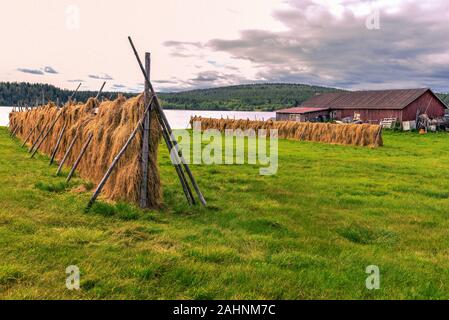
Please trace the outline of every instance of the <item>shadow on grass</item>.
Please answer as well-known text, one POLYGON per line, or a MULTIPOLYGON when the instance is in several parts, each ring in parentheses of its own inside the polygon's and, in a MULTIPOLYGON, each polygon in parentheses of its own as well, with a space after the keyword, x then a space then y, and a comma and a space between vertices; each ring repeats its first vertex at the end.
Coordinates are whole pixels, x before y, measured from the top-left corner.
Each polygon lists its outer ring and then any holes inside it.
POLYGON ((397 242, 398 238, 396 234, 392 232, 384 230, 374 230, 365 226, 359 225, 354 223, 349 226, 340 229, 336 232, 348 241, 358 244, 366 245, 371 244, 380 244, 391 245, 397 242))
POLYGON ((128 221, 133 220, 137 220, 148 215, 141 211, 137 208, 129 204, 123 203, 112 204, 101 202, 96 202, 88 212, 108 217, 115 217, 122 220, 128 221))
POLYGON ((41 190, 44 191, 58 193, 66 191, 70 186, 71 185, 65 182, 61 182, 49 183, 39 182, 35 184, 35 186, 36 188, 41 190))

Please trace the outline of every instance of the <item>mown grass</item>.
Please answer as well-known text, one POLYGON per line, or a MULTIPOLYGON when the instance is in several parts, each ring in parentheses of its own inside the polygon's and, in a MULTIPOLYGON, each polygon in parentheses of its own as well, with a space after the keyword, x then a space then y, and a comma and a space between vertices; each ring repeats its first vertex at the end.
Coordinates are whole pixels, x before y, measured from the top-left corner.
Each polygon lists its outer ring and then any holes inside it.
POLYGON ((160 148, 160 159, 165 201, 164 207, 160 212, 142 211, 128 204, 99 202, 87 214, 84 209, 91 192, 73 192, 79 185, 89 185, 76 177, 69 185, 64 184, 64 177, 54 177, 55 167, 48 167, 48 158, 40 155, 33 159, 21 148, 19 141, 9 138, 6 128, 0 128, 0 298, 127 299, 407 299, 449 298, 449 222, 449 135, 441 133, 422 136, 410 133, 384 133, 385 147, 374 149, 280 140, 279 145, 279 170, 275 176, 260 176, 257 165, 191 165, 208 201, 208 208, 187 207, 165 148, 160 148), (81 269, 81 291, 68 291, 65 286, 65 268, 75 264, 81 269), (372 291, 365 289, 366 269, 370 264, 379 266, 381 274, 381 289, 372 291))

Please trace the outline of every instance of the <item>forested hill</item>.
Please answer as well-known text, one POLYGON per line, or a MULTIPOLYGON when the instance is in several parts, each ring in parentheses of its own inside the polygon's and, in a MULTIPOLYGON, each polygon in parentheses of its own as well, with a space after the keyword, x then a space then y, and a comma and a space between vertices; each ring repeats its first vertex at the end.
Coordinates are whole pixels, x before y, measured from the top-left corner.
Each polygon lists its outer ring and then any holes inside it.
MULTIPOLYGON (((318 93, 338 91, 338 89, 300 84, 255 84, 251 85, 243 85, 196 90, 172 93, 159 93, 163 108, 172 109, 213 110, 235 110, 250 111, 255 110, 268 111, 295 106, 299 104, 318 93)), ((59 97, 61 102, 66 102, 73 91, 63 90, 51 85, 43 84, 17 83, 0 83, 0 106, 14 106, 19 104, 32 105, 42 102, 42 95, 46 101, 55 101, 59 97)), ((76 96, 77 101, 85 101, 90 97, 95 96, 97 92, 89 91, 79 91, 76 96)), ((104 92, 102 96, 111 99, 117 97, 117 92, 104 92)), ((440 98, 448 104, 449 100, 449 94, 438 94, 440 98)), ((122 93, 128 97, 132 96, 136 93, 122 93)))
MULTIPOLYGON (((44 84, 16 83, 5 82, 0 84, 0 106, 11 106, 24 105, 33 106, 37 103, 42 104, 42 101, 56 101, 58 97, 61 102, 66 102, 73 92, 74 91, 60 89, 52 85, 44 84)), ((90 97, 96 96, 97 92, 91 91, 79 91, 76 95, 77 101, 85 101, 90 97)), ((115 98, 118 94, 115 92, 103 92, 102 97, 111 98, 115 98)), ((124 93, 128 97, 136 94, 124 93)), ((73 84, 75 88, 78 84, 73 84)))
MULTIPOLYGON (((173 109, 216 110, 273 110, 297 105, 317 93, 335 91, 336 89, 298 84, 256 84, 252 85, 244 85, 187 91, 172 93, 158 93, 164 108, 173 109)), ((7 106, 12 106, 20 104, 32 105, 42 102, 42 95, 45 101, 49 100, 54 101, 59 97, 60 101, 66 102, 73 91, 62 90, 52 85, 44 84, 16 83, 0 83, 0 105, 7 106)), ((76 96, 77 101, 85 101, 90 97, 95 96, 97 92, 87 91, 79 91, 76 96)), ((104 92, 103 96, 107 98, 115 98, 118 93, 104 92)), ((126 96, 131 96, 136 94, 125 93, 126 96)))
POLYGON ((171 109, 225 110, 240 110, 244 111, 255 110, 264 110, 269 111, 299 105, 304 101, 318 93, 338 91, 337 89, 306 85, 302 84, 253 84, 251 85, 243 85, 205 89, 196 90, 174 93, 161 93, 159 95, 163 101, 163 107, 171 109))
MULTIPOLYGON (((163 106, 168 109, 186 109, 209 110, 235 110, 250 111, 254 110, 267 111, 271 111, 296 106, 315 95, 321 93, 341 91, 339 89, 301 84, 254 84, 252 85, 243 85, 206 89, 187 91, 175 93, 160 93, 159 95, 163 101, 163 106)), ((437 93, 437 96, 449 106, 449 93, 437 93)))

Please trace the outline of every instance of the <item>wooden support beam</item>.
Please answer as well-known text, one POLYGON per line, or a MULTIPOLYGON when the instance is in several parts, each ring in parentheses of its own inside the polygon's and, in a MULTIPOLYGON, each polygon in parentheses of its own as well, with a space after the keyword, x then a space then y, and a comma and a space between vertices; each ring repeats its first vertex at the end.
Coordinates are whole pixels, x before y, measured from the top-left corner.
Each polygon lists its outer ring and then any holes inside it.
POLYGON ((28 135, 24 141, 21 147, 23 148, 26 144, 30 138, 32 134, 38 127, 41 121, 40 119, 34 127, 34 128, 30 130, 30 131, 28 135))
MULTIPOLYGON (((177 140, 173 134, 171 128, 163 110, 160 104, 150 80, 147 76, 144 68, 137 51, 131 38, 132 37, 128 37, 131 46, 138 62, 140 68, 144 76, 145 80, 149 87, 152 94, 156 96, 154 105, 161 125, 164 131, 164 127, 171 141, 166 143, 172 144, 176 152, 172 152, 175 154, 178 154, 180 161, 185 169, 190 180, 199 198, 201 203, 205 206, 207 205, 206 201, 200 190, 198 185, 188 165, 183 156, 181 151, 178 146, 177 140)), ((168 151, 171 153, 172 148, 168 151)), ((190 187, 187 188, 190 190, 190 187)))
MULTIPOLYGON (((168 149, 171 158, 173 155, 172 163, 174 166, 176 171, 185 195, 187 200, 190 205, 196 203, 192 194, 191 190, 184 173, 182 169, 181 162, 177 154, 173 154, 171 151, 173 148, 173 144, 170 138, 170 134, 168 132, 167 125, 164 120, 161 114, 160 115, 161 109, 156 107, 156 114, 158 118, 159 123, 162 129, 162 133, 163 137, 168 149)), ((153 95, 157 96, 156 95, 150 82, 147 76, 139 56, 135 48, 131 38, 129 37, 129 41, 133 50, 137 60, 145 79, 148 86, 153 95)), ((154 105, 160 107, 156 96, 154 105)))
POLYGON ((80 82, 77 88, 72 94, 69 98, 69 102, 70 101, 74 98, 82 84, 81 82, 80 82))
MULTIPOLYGON (((180 164, 180 160, 177 154, 174 154, 170 151, 173 150, 173 145, 169 135, 165 127, 162 126, 162 134, 170 155, 171 161, 174 166, 177 173, 184 193, 189 205, 195 204, 195 200, 193 196, 192 192, 187 182, 187 180, 180 164), (175 159, 172 158, 173 155, 175 159)), ((163 122, 158 113, 156 113, 159 123, 163 122)))
POLYGON ((62 109, 58 114, 57 116, 52 123, 46 132, 43 136, 39 143, 36 145, 35 149, 30 157, 33 158, 37 152, 39 148, 45 140, 54 127, 57 122, 62 115, 62 109))
POLYGON ((56 172, 56 176, 58 176, 60 173, 63 167, 63 166, 67 159, 77 139, 79 135, 79 132, 77 131, 65 153, 63 159, 62 159, 56 172))
POLYGON ((64 134, 67 124, 64 124, 63 128, 61 130, 57 141, 53 151, 51 157, 49 165, 51 166, 54 161, 56 154, 58 150, 64 134))
POLYGON ((116 165, 125 152, 127 148, 130 144, 136 135, 137 131, 142 125, 143 122, 150 110, 154 99, 154 95, 148 103, 145 108, 144 114, 137 124, 135 128, 124 145, 114 159, 94 192, 87 206, 87 210, 89 210, 95 202, 114 169, 116 165))
POLYGON ((28 152, 30 153, 33 152, 34 149, 37 144, 40 140, 40 139, 44 133, 45 131, 45 129, 49 123, 49 120, 41 129, 36 140, 32 145, 28 152))
MULTIPOLYGON (((142 148, 141 161, 142 171, 142 175, 140 193, 140 208, 148 208, 148 176, 149 158, 149 154, 150 116, 150 112, 145 112, 143 124, 142 148)), ((145 53, 145 62, 146 74, 150 79, 151 57, 150 53, 145 53)), ((150 95, 149 88, 145 81, 144 101, 146 105, 150 105, 150 110, 151 112, 150 95)))
POLYGON ((100 96, 106 84, 106 81, 104 81, 102 85, 95 98, 95 99, 99 99, 100 96))
POLYGON ((9 135, 11 138, 14 131, 17 126, 18 125, 10 124, 9 124, 8 128, 10 132, 9 131, 9 135))
POLYGON ((88 147, 93 137, 93 133, 90 133, 88 137, 86 142, 82 148, 82 149, 75 162, 66 180, 66 183, 68 183, 71 179, 80 162, 88 147))
POLYGON ((16 125, 15 129, 12 131, 11 136, 12 137, 14 137, 21 126, 20 125, 16 125))

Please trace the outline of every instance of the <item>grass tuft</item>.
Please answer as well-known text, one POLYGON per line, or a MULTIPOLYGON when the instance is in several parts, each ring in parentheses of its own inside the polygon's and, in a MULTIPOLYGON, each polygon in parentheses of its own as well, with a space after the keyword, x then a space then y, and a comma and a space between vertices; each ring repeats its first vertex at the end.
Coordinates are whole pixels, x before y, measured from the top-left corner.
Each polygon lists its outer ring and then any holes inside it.
POLYGON ((120 219, 127 221, 132 220, 138 220, 141 215, 141 214, 140 210, 133 206, 129 204, 123 203, 118 203, 115 205, 115 209, 117 213, 117 217, 120 219))
POLYGON ((49 183, 39 182, 35 184, 35 187, 38 189, 49 192, 60 193, 65 191, 69 188, 69 184, 68 184, 64 182, 59 182, 49 183))
POLYGON ((394 233, 384 230, 379 231, 371 229, 371 228, 356 224, 353 224, 349 226, 338 230, 337 233, 344 238, 354 243, 367 245, 376 243, 381 244, 391 244, 395 242, 397 237, 394 233))
POLYGON ((123 203, 111 204, 103 202, 97 201, 90 210, 94 213, 107 217, 110 217, 114 216, 124 221, 137 220, 142 216, 143 218, 142 212, 131 204, 123 203))
POLYGON ((115 215, 116 214, 116 210, 115 206, 111 204, 98 201, 94 203, 94 204, 90 210, 93 213, 101 215, 107 217, 111 217, 115 215))
POLYGON ((23 272, 16 268, 16 267, 8 265, 3 265, 5 266, 0 266, 0 285, 9 285, 17 282, 24 277, 24 276, 23 272))

